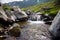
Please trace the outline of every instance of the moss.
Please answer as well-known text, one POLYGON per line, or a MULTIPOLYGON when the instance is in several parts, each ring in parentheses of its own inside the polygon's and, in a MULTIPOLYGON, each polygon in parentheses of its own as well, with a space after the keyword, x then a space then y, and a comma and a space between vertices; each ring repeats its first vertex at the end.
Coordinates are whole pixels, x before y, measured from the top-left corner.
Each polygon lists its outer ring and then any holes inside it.
POLYGON ((21 33, 21 29, 19 27, 15 27, 9 31, 8 34, 15 37, 19 37, 21 33))

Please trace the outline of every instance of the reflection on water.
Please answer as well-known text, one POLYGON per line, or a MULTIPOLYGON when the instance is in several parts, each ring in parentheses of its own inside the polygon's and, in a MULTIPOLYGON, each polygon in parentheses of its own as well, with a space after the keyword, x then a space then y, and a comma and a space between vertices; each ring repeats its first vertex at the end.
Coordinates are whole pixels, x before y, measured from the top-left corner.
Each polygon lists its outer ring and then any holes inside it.
POLYGON ((14 37, 9 37, 4 40, 41 40, 42 37, 44 37, 43 39, 45 38, 45 39, 48 39, 49 40, 49 38, 47 36, 50 36, 46 32, 48 32, 47 29, 49 25, 48 26, 47 25, 45 25, 43 21, 27 21, 27 22, 19 22, 20 26, 22 27, 21 34, 20 37, 14 38, 14 37), (43 33, 43 32, 45 32, 43 33), (43 36, 44 35, 44 36, 43 36), (42 36, 42 37, 41 36, 42 36), (46 36, 46 37, 45 37, 46 36))

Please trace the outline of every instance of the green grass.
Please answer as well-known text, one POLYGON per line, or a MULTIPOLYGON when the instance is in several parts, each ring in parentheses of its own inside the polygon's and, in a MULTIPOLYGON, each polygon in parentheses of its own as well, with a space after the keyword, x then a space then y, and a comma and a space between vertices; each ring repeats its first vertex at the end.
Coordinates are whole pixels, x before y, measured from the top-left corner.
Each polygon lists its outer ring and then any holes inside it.
POLYGON ((22 8, 22 10, 26 11, 27 9, 31 11, 32 12, 42 12, 44 14, 54 15, 58 14, 57 13, 60 9, 60 7, 56 7, 54 1, 45 3, 41 4, 38 4, 34 6, 31 6, 26 8, 22 8), (43 7, 44 8, 45 7, 48 7, 52 9, 46 10, 41 11, 43 7))
MULTIPOLYGON (((31 6, 26 8, 22 8, 23 11, 31 10, 29 11, 33 12, 41 12, 43 14, 56 15, 57 13, 60 9, 60 5, 56 7, 54 1, 49 1, 51 2, 47 2, 42 4, 38 4, 34 6, 31 6), (42 11, 42 9, 45 7, 52 8, 48 10, 47 9, 42 11)), ((4 10, 10 10, 11 12, 12 8, 11 6, 8 6, 4 4, 3 7, 4 10)))
POLYGON ((8 5, 4 4, 3 4, 2 8, 4 9, 2 10, 10 10, 11 12, 12 8, 12 7, 8 5))

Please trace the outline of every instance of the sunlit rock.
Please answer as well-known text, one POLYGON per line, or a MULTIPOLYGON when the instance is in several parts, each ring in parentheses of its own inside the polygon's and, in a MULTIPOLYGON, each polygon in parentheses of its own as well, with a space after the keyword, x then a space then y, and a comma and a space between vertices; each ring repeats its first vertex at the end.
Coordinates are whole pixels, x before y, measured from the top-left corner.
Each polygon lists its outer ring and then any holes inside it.
POLYGON ((3 7, 0 7, 0 18, 5 19, 3 20, 7 21, 7 17, 8 18, 6 14, 5 15, 5 11, 1 8, 3 7))
POLYGON ((6 10, 6 15, 8 16, 8 20, 13 22, 14 20, 15 22, 16 17, 17 16, 15 16, 13 11, 10 11, 6 10))
POLYGON ((24 21, 28 20, 28 15, 18 7, 13 6, 15 7, 13 7, 14 13, 14 14, 16 17, 17 18, 16 21, 24 21))
POLYGON ((53 36, 54 40, 60 40, 60 10, 54 19, 50 28, 49 29, 50 32, 53 36))

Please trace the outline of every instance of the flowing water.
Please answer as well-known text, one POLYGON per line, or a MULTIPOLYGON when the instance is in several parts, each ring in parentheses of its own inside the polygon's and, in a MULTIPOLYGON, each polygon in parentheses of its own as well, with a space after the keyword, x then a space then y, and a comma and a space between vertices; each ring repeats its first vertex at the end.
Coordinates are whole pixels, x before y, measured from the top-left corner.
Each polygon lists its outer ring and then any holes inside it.
POLYGON ((37 21, 41 21, 41 15, 37 15, 37 21))
POLYGON ((21 28, 21 33, 20 37, 15 38, 10 36, 4 40, 51 40, 48 38, 50 38, 48 30, 49 27, 50 26, 43 23, 45 22, 41 21, 29 21, 25 22, 19 22, 20 26, 22 29, 21 28))

